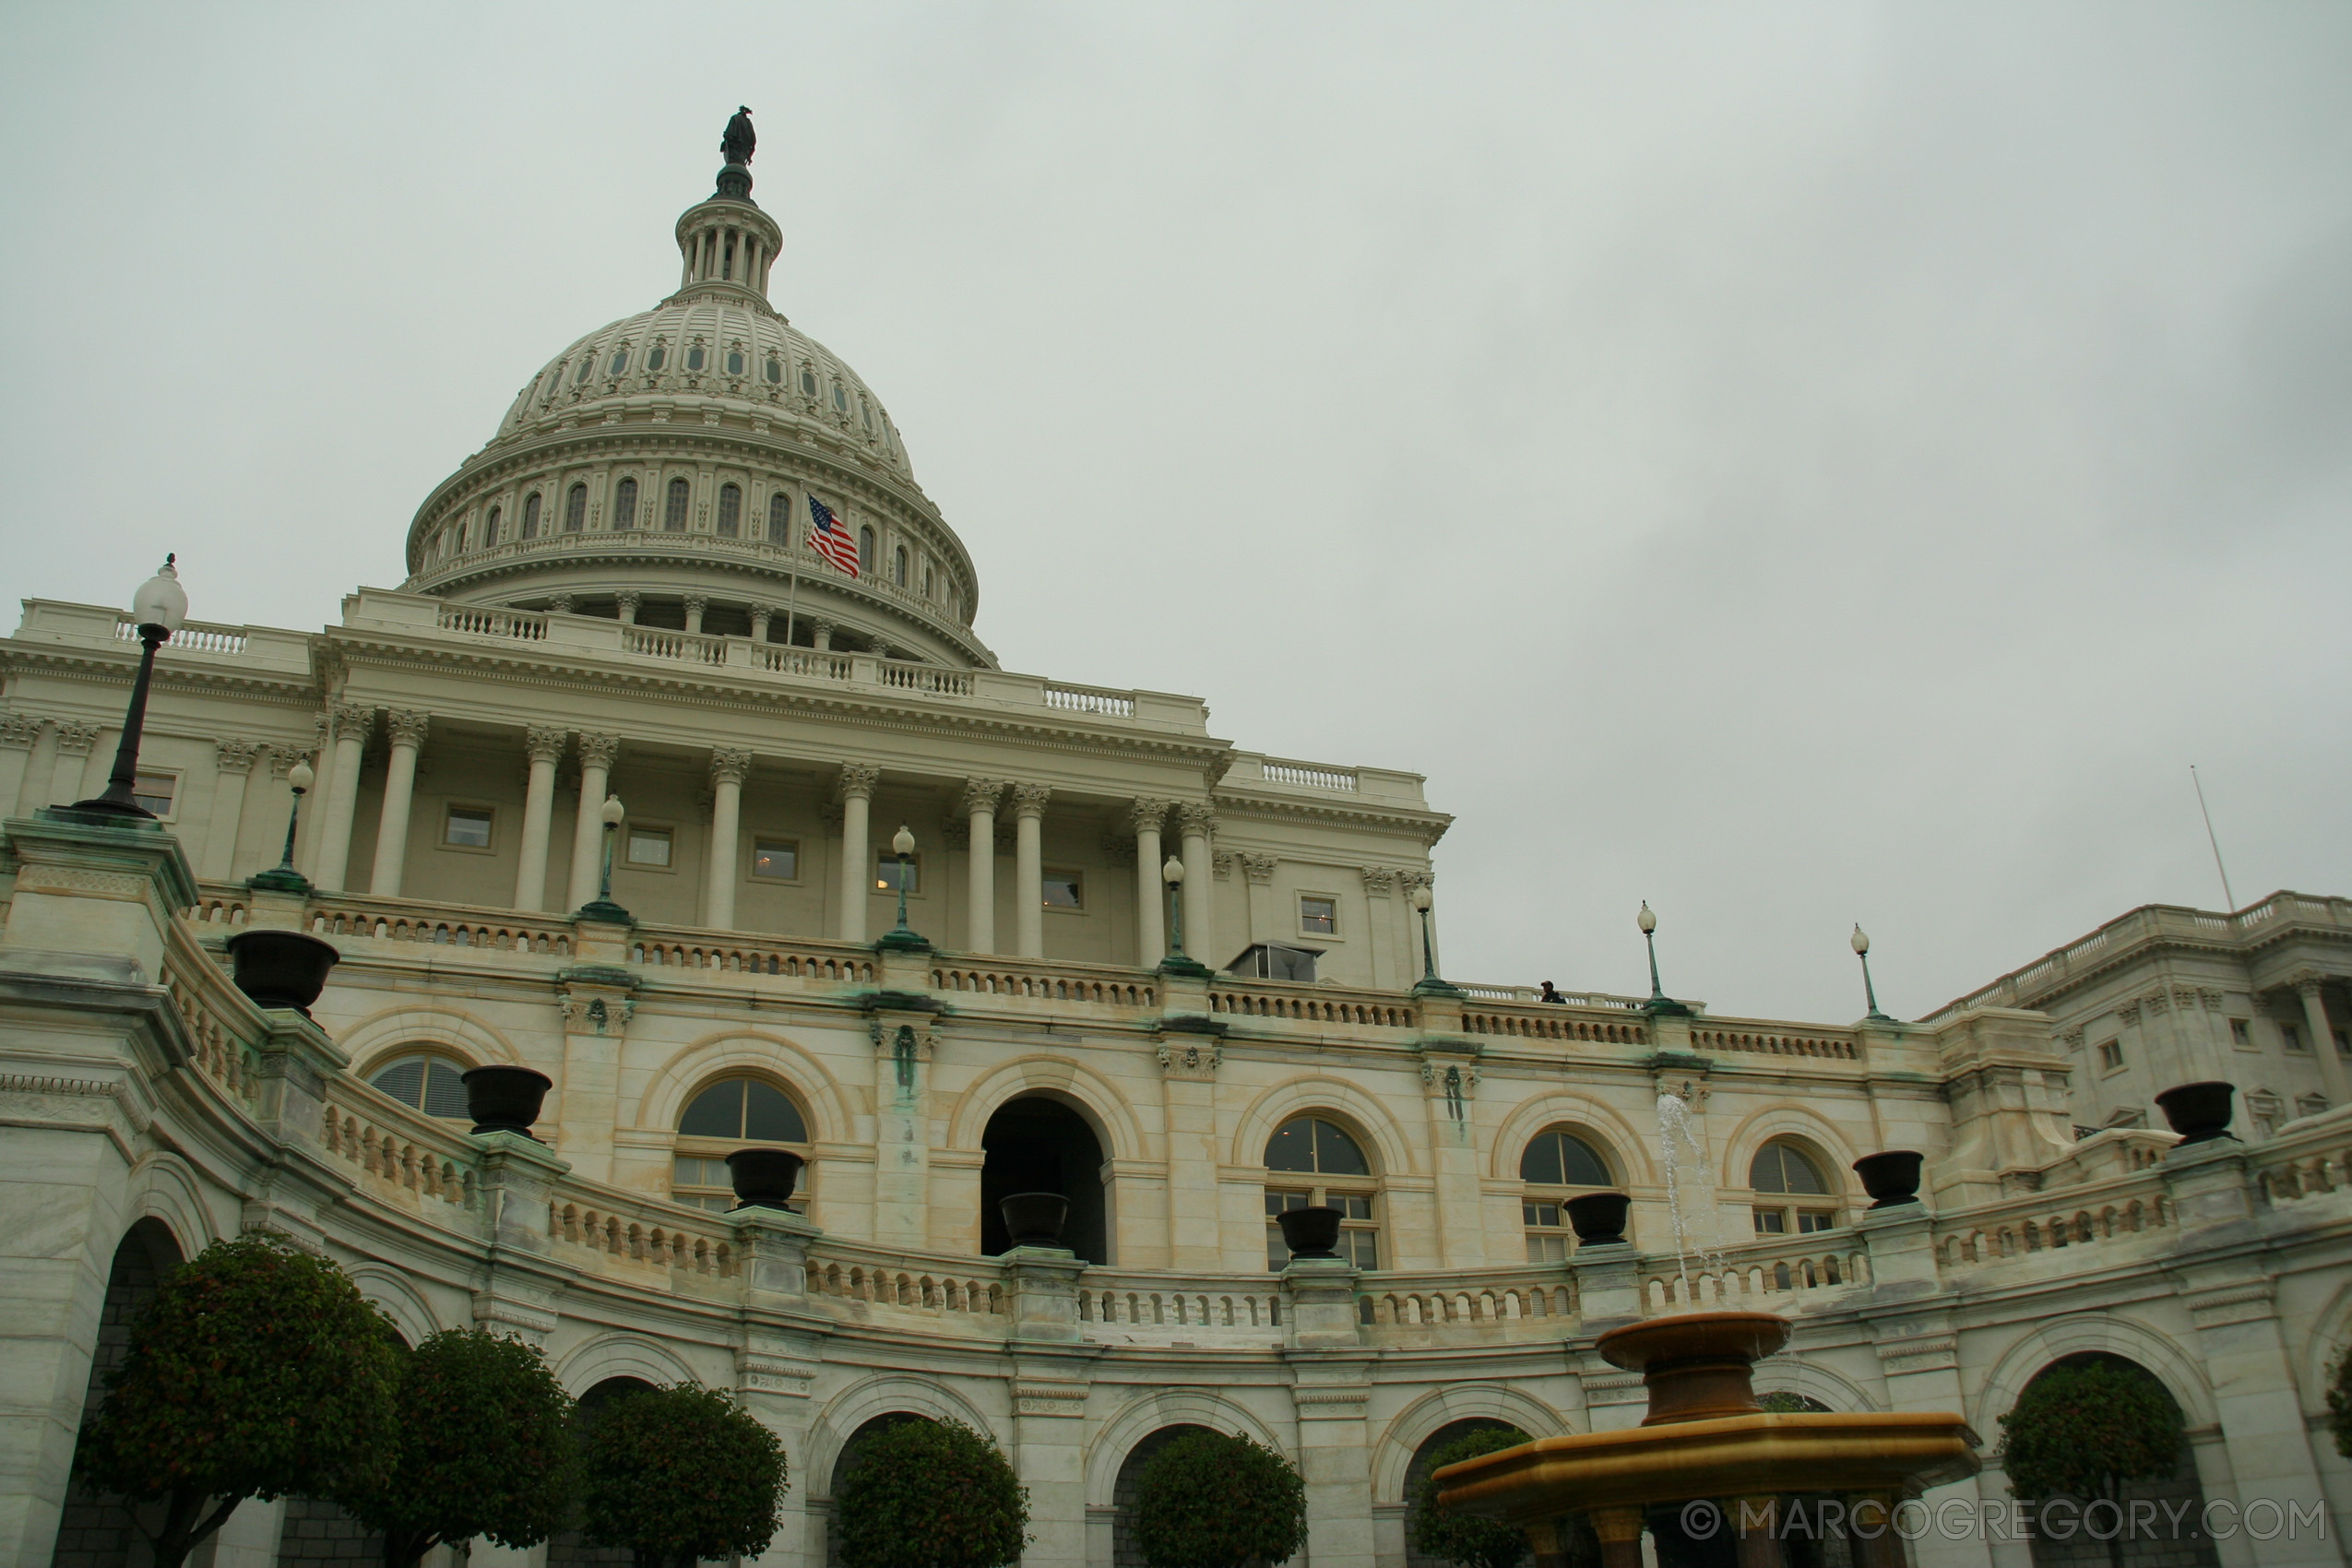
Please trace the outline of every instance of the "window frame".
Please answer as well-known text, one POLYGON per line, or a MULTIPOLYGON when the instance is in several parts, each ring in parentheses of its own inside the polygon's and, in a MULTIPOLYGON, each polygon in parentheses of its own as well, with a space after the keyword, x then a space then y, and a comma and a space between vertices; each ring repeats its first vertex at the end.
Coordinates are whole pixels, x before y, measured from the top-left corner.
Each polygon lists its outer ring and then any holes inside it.
POLYGON ((690 530, 692 519, 692 482, 685 475, 673 475, 665 482, 661 528, 659 531, 684 532, 690 530))
POLYGON ((634 531, 641 482, 635 474, 621 476, 615 482, 613 507, 609 531, 634 531))
POLYGON ((461 1108, 450 1115, 437 1115, 424 1109, 430 1098, 432 1063, 438 1062, 452 1066, 459 1076, 472 1068, 461 1055, 434 1042, 422 1042, 397 1047, 370 1064, 360 1079, 371 1090, 437 1122, 471 1122, 470 1114, 461 1108), (427 1064, 420 1077, 420 1099, 413 1104, 377 1085, 377 1078, 393 1068, 411 1060, 422 1060, 427 1064))
POLYGON ((503 517, 503 504, 493 504, 489 507, 482 528, 480 548, 486 550, 494 547, 499 541, 499 533, 503 517))
MULTIPOLYGON (((873 894, 895 897, 898 890, 896 883, 883 874, 885 866, 894 877, 898 870, 897 856, 886 842, 874 848, 875 866, 873 894)), ((906 896, 912 900, 926 897, 923 886, 925 852, 920 849, 908 858, 911 880, 906 896)))
POLYGON ((1057 904, 1049 899, 1043 900, 1041 906, 1046 911, 1070 915, 1080 915, 1089 912, 1086 898, 1086 873, 1084 868, 1061 866, 1040 867, 1041 885, 1044 880, 1067 877, 1073 885, 1076 900, 1069 904, 1057 904))
POLYGON ((585 481, 576 481, 566 489, 562 530, 565 535, 587 532, 588 505, 588 486, 585 481))
POLYGON ((744 879, 759 885, 801 885, 806 882, 806 858, 802 838, 753 834, 750 838, 746 855, 744 879), (757 868, 762 846, 789 847, 793 856, 793 873, 787 877, 761 873, 757 868))
POLYGON ((789 548, 792 541, 792 492, 780 486, 771 492, 767 505, 767 542, 789 548))
POLYGON ((544 498, 542 491, 533 490, 526 494, 523 505, 523 517, 518 540, 527 541, 540 537, 540 527, 544 507, 544 498))
POLYGON ((157 821, 169 823, 178 820, 179 805, 183 802, 185 779, 182 771, 174 768, 151 766, 142 762, 136 769, 134 783, 134 800, 151 812, 157 821), (145 807, 145 802, 154 798, 153 794, 140 791, 137 786, 149 779, 168 780, 172 788, 167 810, 153 813, 151 807, 145 807))
POLYGON ((477 855, 494 856, 499 849, 499 812, 495 805, 457 798, 444 798, 442 802, 443 828, 436 839, 436 849, 477 855), (475 845, 453 841, 448 834, 453 814, 460 812, 481 814, 487 820, 485 844, 475 845))
POLYGON ((1606 1142, 1592 1136, 1581 1123, 1555 1121, 1541 1127, 1522 1147, 1520 1165, 1522 1228, 1530 1264, 1564 1260, 1575 1248, 1573 1229, 1567 1221, 1565 1205, 1570 1198, 1590 1193, 1622 1191, 1614 1160, 1606 1142), (1601 1184, 1539 1182, 1524 1175, 1528 1156, 1539 1139, 1558 1134, 1573 1138, 1589 1152, 1603 1171, 1604 1181, 1601 1184), (1538 1256, 1538 1238, 1546 1241, 1564 1238, 1564 1249, 1559 1260, 1538 1256), (1555 1208, 1554 1219, 1539 1224, 1530 1218, 1529 1209, 1547 1206, 1555 1208))
POLYGON ((1830 1160, 1798 1136, 1775 1134, 1758 1145, 1749 1162, 1752 1224, 1756 1237, 1795 1237, 1840 1228, 1847 1195, 1830 1160), (1821 1182, 1824 1190, 1817 1193, 1771 1190, 1753 1186, 1754 1168, 1767 1151, 1776 1148, 1795 1154, 1821 1182))
MULTIPOLYGON (((1307 1194, 1307 1204, 1286 1206, 1291 1207, 1318 1206, 1343 1206, 1333 1199, 1360 1199, 1363 1216, 1342 1218, 1339 1252, 1360 1270, 1378 1271, 1384 1250, 1384 1181, 1369 1139, 1336 1114, 1313 1108, 1287 1114, 1268 1135, 1268 1151, 1274 1139, 1295 1122, 1325 1123, 1346 1138, 1368 1170, 1366 1174, 1278 1170, 1267 1164, 1262 1188, 1262 1204, 1267 1237, 1269 1272, 1278 1273, 1288 1265, 1289 1255, 1276 1219, 1275 1198, 1307 1194), (1361 1262, 1360 1249, 1368 1246, 1372 1262, 1361 1262), (1277 1251, 1282 1252, 1282 1261, 1276 1262, 1277 1251)), ((1320 1166, 1319 1142, 1310 1131, 1309 1141, 1313 1162, 1320 1166)))
POLYGON ((2097 1043, 2095 1052, 2102 1076, 2123 1072, 2128 1064, 2120 1037, 2112 1037, 2097 1043))
POLYGON ((1340 899, 1336 894, 1302 889, 1294 894, 1294 914, 1298 935, 1301 937, 1333 941, 1345 940, 1340 926, 1340 899), (1311 900, 1328 905, 1328 928, 1319 928, 1310 924, 1306 905, 1311 900))
POLYGON ((676 875, 679 872, 682 840, 678 824, 658 820, 642 821, 632 818, 624 822, 618 830, 619 842, 616 846, 615 871, 625 870, 638 873, 676 875), (670 845, 670 861, 665 864, 638 861, 630 856, 631 837, 639 831, 664 835, 670 845))
POLYGON ((714 530, 717 537, 736 538, 741 537, 742 505, 743 493, 741 483, 730 481, 722 483, 719 489, 714 530))
POLYGON ((698 1086, 682 1099, 671 1127, 671 1170, 667 1197, 673 1203, 719 1213, 730 1212, 735 1206, 731 1182, 719 1187, 698 1182, 684 1183, 691 1195, 681 1197, 676 1161, 689 1158, 723 1164, 724 1155, 743 1148, 784 1149, 798 1154, 803 1162, 801 1182, 787 1206, 796 1213, 806 1213, 817 1164, 813 1158, 814 1132, 809 1106, 793 1087, 768 1074, 745 1071, 723 1072, 698 1086), (676 1124, 702 1096, 726 1083, 738 1080, 761 1083, 781 1094, 801 1119, 805 1138, 800 1142, 716 1137, 681 1133, 676 1124), (701 1200, 714 1197, 722 1200, 716 1204, 701 1200))

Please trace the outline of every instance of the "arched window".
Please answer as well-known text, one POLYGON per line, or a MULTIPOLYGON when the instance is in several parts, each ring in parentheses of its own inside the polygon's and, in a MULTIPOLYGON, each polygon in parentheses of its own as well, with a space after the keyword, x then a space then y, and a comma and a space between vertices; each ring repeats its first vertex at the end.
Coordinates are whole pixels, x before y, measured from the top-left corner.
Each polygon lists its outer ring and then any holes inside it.
POLYGON ((705 347, 698 343, 689 349, 686 361, 686 367, 689 371, 697 372, 703 369, 706 362, 705 347))
POLYGON ((770 541, 779 545, 790 545, 790 507, 789 493, 780 490, 772 493, 768 508, 768 532, 770 541))
POLYGON ((1359 1269, 1378 1269, 1377 1181, 1359 1143, 1336 1123, 1316 1116, 1298 1116, 1283 1123, 1268 1141, 1264 1158, 1270 1174, 1265 1195, 1269 1269, 1278 1271, 1288 1264, 1290 1255, 1274 1217, 1289 1210, 1324 1205, 1338 1209, 1344 1218, 1337 1251, 1359 1269))
POLYGON ((670 480, 667 489, 663 523, 665 531, 683 531, 686 527, 690 491, 688 481, 681 477, 670 480))
POLYGON ((741 530, 742 491, 738 485, 731 482, 722 485, 719 494, 717 525, 717 534, 725 537, 739 537, 741 530))
POLYGON ((588 378, 593 369, 593 353, 583 356, 575 378, 575 385, 583 385, 588 378))
POLYGON ((904 546, 897 547, 894 554, 893 572, 893 578, 896 584, 902 588, 908 585, 909 574, 909 555, 904 546))
POLYGON ((469 1120, 465 1091, 460 1076, 467 1069, 463 1063, 437 1052, 421 1051, 401 1054, 378 1066, 368 1079, 373 1087, 433 1117, 469 1120))
POLYGON ((727 374, 731 376, 739 376, 743 374, 745 360, 741 349, 732 349, 728 352, 726 363, 727 374))
POLYGON ((732 1182, 724 1161, 727 1154, 747 1145, 787 1146, 805 1156, 809 1140, 805 1120, 798 1105, 779 1088, 764 1078, 738 1076, 720 1079, 694 1095, 680 1118, 673 1167, 672 1200, 690 1206, 723 1212, 734 1206, 732 1182))
POLYGON ((629 352, 625 345, 616 349, 611 357, 608 367, 608 374, 618 377, 625 372, 629 359, 629 352))
POLYGON ((568 533, 582 531, 585 522, 588 489, 584 482, 576 482, 569 489, 566 498, 563 530, 568 533))
POLYGON ((783 369, 780 360, 771 354, 765 362, 765 379, 771 385, 781 385, 783 369))
POLYGON ((1815 1232, 1835 1228, 1837 1218, 1835 1206, 1829 1206, 1835 1194, 1815 1158, 1790 1140, 1776 1139, 1766 1143, 1751 1162, 1750 1187, 1759 1196, 1777 1196, 1784 1202, 1756 1204, 1752 1209, 1754 1230, 1759 1235, 1815 1232))
POLYGON ((1570 1194, 1559 1188, 1606 1188, 1613 1184, 1608 1163, 1596 1147, 1563 1126, 1555 1125, 1536 1135, 1523 1153, 1519 1177, 1533 1189, 1522 1195, 1523 1222, 1529 1263, 1565 1261, 1570 1252, 1570 1232, 1564 1223, 1563 1200, 1570 1194))
POLYGON ((934 588, 935 579, 933 569, 927 564, 923 573, 923 596, 927 600, 935 598, 934 588))
POLYGON ((658 372, 663 368, 666 361, 666 346, 660 342, 657 342, 650 347, 647 354, 647 366, 649 371, 658 372))
POLYGON ((481 548, 488 549, 498 542, 502 513, 501 506, 493 505, 488 513, 481 534, 481 548))
POLYGON ((532 493, 526 497, 520 537, 525 540, 535 539, 539 533, 541 506, 541 496, 537 493, 532 493))
POLYGON ((638 493, 638 481, 633 477, 622 479, 616 488, 612 529, 617 531, 624 531, 633 529, 638 493))
POLYGON ((818 383, 812 367, 804 363, 801 375, 801 389, 805 396, 815 397, 818 391, 818 383))
POLYGON ((859 564, 861 576, 870 576, 873 574, 876 547, 875 530, 869 525, 861 528, 859 535, 859 564))
POLYGON ((834 405, 837 410, 846 414, 849 410, 849 404, 845 390, 840 383, 836 382, 832 388, 834 405))

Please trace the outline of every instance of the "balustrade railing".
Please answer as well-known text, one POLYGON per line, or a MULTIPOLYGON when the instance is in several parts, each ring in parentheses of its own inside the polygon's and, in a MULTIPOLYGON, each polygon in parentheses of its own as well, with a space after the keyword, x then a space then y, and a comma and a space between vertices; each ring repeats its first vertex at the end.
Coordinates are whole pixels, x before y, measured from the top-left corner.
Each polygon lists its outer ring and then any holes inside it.
POLYGON ((1071 964, 983 962, 941 962, 929 972, 932 990, 1017 999, 1094 1004, 1124 1007, 1152 1006, 1158 1003, 1157 986, 1147 980, 1138 980, 1135 972, 1071 964))
POLYGON ((2330 1112, 2255 1147, 2256 1181, 2271 1204, 2291 1204, 2314 1195, 2341 1192, 2352 1187, 2352 1116, 2330 1112))
MULTIPOLYGON (((248 641, 245 628, 186 621, 171 637, 166 647, 174 651, 235 656, 244 652, 248 641)), ((116 629, 117 640, 135 642, 137 638, 137 623, 125 614, 118 620, 116 629)))
POLYGON ((808 1293, 867 1308, 884 1308, 926 1314, 945 1324, 970 1331, 1003 1334, 1009 1325, 1009 1301, 1001 1265, 994 1259, 928 1257, 825 1238, 813 1246, 807 1263, 808 1293))
POLYGON ((642 656, 716 666, 727 663, 725 640, 716 636, 630 624, 622 629, 622 641, 625 651, 642 656))
POLYGON ((1641 1045, 1650 1039, 1644 1022, 1621 1011, 1589 1008, 1581 998, 1574 1004, 1538 1003, 1507 1009, 1489 1006, 1464 1009, 1464 1029, 1470 1034, 1596 1043, 1641 1045))
POLYGON ((810 940, 795 941, 694 929, 640 925, 631 939, 630 956, 635 963, 725 973, 760 975, 847 984, 872 984, 876 974, 872 949, 855 944, 810 940))
POLYGON ((1044 703, 1048 707, 1119 718, 1134 718, 1137 704, 1133 695, 1100 689, 1048 683, 1044 688, 1044 703))
POLYGON ((1725 1020, 1705 1020, 1694 1023, 1691 1032, 1693 1049, 1701 1051, 1732 1052, 1847 1061, 1858 1061, 1863 1052, 1853 1036, 1791 1030, 1768 1024, 1725 1020))
POLYGON ((1278 1277, 1194 1277, 1090 1267, 1081 1277, 1078 1289, 1078 1314, 1088 1339, 1110 1344, 1143 1342, 1162 1345, 1180 1340, 1225 1346, 1239 1340, 1278 1343, 1283 1323, 1278 1277))
POLYGON ((719 1221, 686 1208, 607 1189, 591 1189, 585 1192, 561 1192, 550 1204, 549 1228, 551 1240, 596 1252, 607 1257, 715 1279, 734 1277, 740 1269, 731 1230, 719 1221))
POLYGON ((1377 1329, 1493 1328, 1497 1325, 1530 1325, 1546 1336, 1563 1336, 1579 1310, 1575 1280, 1563 1265, 1538 1265, 1516 1268, 1412 1273, 1371 1273, 1360 1277, 1358 1290, 1360 1323, 1377 1329))
POLYGON ((1724 1309, 1777 1310, 1772 1298, 1845 1290, 1870 1282, 1870 1265, 1859 1236, 1841 1229, 1772 1239, 1681 1258, 1657 1254, 1644 1257, 1638 1273, 1645 1307, 1653 1313, 1724 1309))
POLYGON ((546 614, 530 612, 458 605, 444 605, 439 612, 436 624, 441 630, 524 640, 544 640, 549 631, 546 614))
POLYGON ((1239 981, 1224 976, 1211 982, 1209 997, 1211 1013, 1254 1018, 1289 1019, 1301 1022, 1362 1027, 1410 1028, 1419 1026, 1419 1015, 1411 1001, 1391 993, 1359 992, 1324 986, 1268 981, 1239 981))
POLYGON ((1938 1261, 1947 1269, 2019 1258, 2033 1253, 2090 1244, 2173 1228, 2178 1224, 2159 1168, 2152 1168, 2130 1177, 2056 1194, 2038 1194, 1938 1217, 1932 1232, 1938 1261))
POLYGON ((479 1208, 478 1148, 447 1123, 439 1123, 351 1079, 330 1080, 319 1131, 322 1147, 361 1171, 416 1195, 422 1201, 434 1201, 462 1212, 479 1208))
POLYGON ((883 660, 879 667, 881 683, 886 687, 930 695, 966 697, 974 695, 975 677, 968 671, 909 661, 883 660))
POLYGON ((188 927, 181 925, 172 929, 162 967, 161 982, 188 1033, 191 1052, 198 1071, 241 1106, 250 1111, 255 1100, 258 1082, 253 1004, 232 986, 218 964, 196 944, 188 927))
POLYGON ((472 907, 439 906, 411 900, 344 894, 314 895, 307 913, 306 929, 323 938, 370 938, 390 942, 435 944, 504 952, 568 956, 573 946, 570 924, 554 917, 517 913, 501 917, 472 907))
POLYGON ((1359 776, 1355 771, 1326 766, 1311 763, 1266 758, 1263 765, 1264 777, 1270 782, 1354 793, 1360 787, 1359 776))
POLYGON ((851 678, 852 667, 849 655, 827 650, 804 649, 768 643, 750 643, 752 667, 769 672, 844 683, 851 678))

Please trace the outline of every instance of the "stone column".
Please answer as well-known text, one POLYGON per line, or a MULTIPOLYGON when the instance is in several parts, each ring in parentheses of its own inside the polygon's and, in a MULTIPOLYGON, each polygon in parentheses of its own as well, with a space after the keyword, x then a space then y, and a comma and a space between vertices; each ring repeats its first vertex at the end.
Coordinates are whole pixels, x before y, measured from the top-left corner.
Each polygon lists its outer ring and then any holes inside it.
POLYGON ((1021 1558, 1024 1568, 1085 1568, 1088 1562, 1085 1469, 1088 1425, 1085 1419, 1089 1354, 1072 1344, 1070 1353, 1054 1354, 1047 1347, 1054 1340, 1076 1341, 1076 1278, 1084 1265, 1061 1249, 1017 1248, 1004 1256, 1016 1306, 1014 1388, 1015 1436, 1013 1461, 1032 1509, 1032 1537, 1021 1558), (1047 1324, 1028 1313, 1050 1290, 1068 1310, 1067 1333, 1039 1334, 1047 1324))
POLYGON ((931 1013, 877 1009, 869 1015, 873 1049, 877 1142, 873 1193, 875 1241, 881 1244, 921 1249, 930 1245, 929 1222, 931 1127, 925 1106, 928 1069, 932 1055, 934 1017, 931 1013))
POLYGON ((1396 929, 1393 894, 1397 873, 1390 867, 1362 866, 1360 874, 1367 905, 1365 930, 1371 952, 1372 984, 1375 989, 1389 991, 1408 989, 1413 980, 1401 978, 1393 946, 1393 935, 1396 929))
POLYGON ((624 592, 617 596, 617 619, 624 624, 636 624, 643 596, 635 592, 624 592))
MULTIPOLYGON (((333 770, 332 712, 322 712, 311 716, 314 728, 313 745, 297 757, 308 761, 314 770, 314 778, 296 825, 294 863, 305 877, 315 881, 315 870, 327 801, 333 770)), ((273 773, 279 772, 273 761, 273 773)))
POLYGON ((1011 789, 1011 806, 1016 824, 1016 953, 1022 957, 1043 958, 1041 815, 1051 792, 1048 786, 1031 783, 1015 783, 1011 789))
POLYGON ((968 904, 966 946, 974 953, 995 953, 994 828, 996 804, 1004 786, 999 780, 975 778, 967 779, 961 804, 968 818, 968 904))
POLYGON ((42 781, 42 798, 31 802, 34 807, 68 802, 87 796, 81 786, 82 776, 95 750, 101 730, 98 725, 78 721, 59 721, 53 726, 53 742, 49 774, 42 781))
POLYGON ((726 931, 734 925, 738 873, 738 849, 741 788, 752 761, 749 750, 718 749, 712 754, 709 769, 713 790, 713 813, 704 906, 704 924, 726 931))
POLYGON ((54 769, 57 748, 57 725, 35 716, 11 716, 7 722, 27 751, 12 799, 11 815, 27 815, 48 802, 44 798, 54 769))
POLYGON ((826 619, 814 619, 811 624, 813 632, 813 649, 817 650, 829 650, 836 624, 826 619))
POLYGON ((1163 1075, 1163 1100, 1169 1152, 1167 1185, 1169 1266, 1180 1272, 1216 1273, 1226 1268, 1221 1225, 1216 1079, 1221 1058, 1220 1024, 1202 1017, 1203 1028, 1171 1028, 1163 1021, 1157 1054, 1163 1075))
POLYGON ((707 596, 688 595, 684 597, 685 630, 689 635, 697 635, 701 633, 704 613, 707 605, 707 596))
POLYGON ((1213 968, 1231 956, 1222 952, 1214 929, 1213 836, 1217 822, 1212 804, 1205 802, 1187 802, 1178 805, 1182 862, 1186 873, 1182 894, 1183 946, 1190 956, 1213 968))
POLYGON ((867 940, 867 913, 874 871, 869 836, 869 806, 879 779, 879 768, 872 765, 850 763, 842 765, 835 790, 843 809, 840 909, 837 936, 844 942, 862 943, 867 940))
POLYGON ((1163 800, 1138 797, 1131 804, 1131 826, 1136 841, 1138 966, 1154 968, 1166 956, 1165 911, 1166 890, 1161 878, 1161 827, 1170 804, 1163 800))
POLYGON ((11 815, 29 809, 19 802, 32 753, 37 748, 45 722, 39 717, 18 714, 0 715, 0 808, 6 808, 11 815))
POLYGON ((751 637, 754 642, 765 643, 769 640, 769 629, 773 612, 772 607, 765 604, 754 604, 750 611, 751 637))
POLYGON ((326 802, 315 851, 315 868, 310 879, 321 892, 339 892, 344 889, 364 742, 374 721, 374 708, 363 705, 338 703, 333 709, 333 764, 326 792, 326 802))
POLYGON ((1252 944, 1269 942, 1295 942, 1294 923, 1277 923, 1273 909, 1271 882, 1279 859, 1274 855, 1243 852, 1238 857, 1246 880, 1246 895, 1249 926, 1246 940, 1252 944))
MULTIPOLYGON (((1475 1045, 1468 1039, 1424 1039, 1420 1046, 1429 1143, 1435 1189, 1433 1199, 1436 1217, 1478 1214, 1482 1198, 1473 1120, 1479 1073, 1475 1045)), ((1391 1226, 1398 1255, 1392 1266, 1464 1268, 1516 1260, 1485 1258, 1483 1232, 1479 1226, 1446 1224, 1441 1217, 1435 1229, 1433 1255, 1416 1260, 1408 1253, 1403 1225, 1391 1226)))
POLYGON ((397 709, 386 712, 386 726, 391 746, 369 891, 379 897, 397 897, 401 893, 417 756, 428 731, 428 716, 419 712, 397 709))
POLYGON ((529 772, 521 837, 515 909, 529 911, 544 910, 546 904, 546 878, 555 768, 567 741, 567 731, 560 728, 529 727, 525 736, 529 772))
MULTIPOLYGON (((634 1012, 633 976, 625 969, 600 965, 576 967, 564 980, 560 1002, 564 1035, 561 1078, 552 1099, 559 1109, 555 1141, 564 1159, 584 1179, 611 1182, 618 1101, 618 1063, 625 1030, 634 1012)), ((547 1134, 542 1122, 539 1135, 547 1134)))
POLYGON ((617 754, 619 736, 581 733, 576 739, 582 771, 578 812, 575 826, 568 889, 568 909, 576 910, 599 897, 601 877, 602 833, 601 808, 609 794, 610 769, 617 754))
POLYGON ((244 815, 251 772, 263 749, 261 742, 230 739, 216 740, 218 772, 209 822, 201 853, 198 874, 209 880, 227 880, 231 874, 244 815))
POLYGON ((2322 994, 2322 978, 2312 974, 2297 975, 2293 982, 2301 1002, 2323 1091, 2332 1109, 2341 1108, 2352 1098, 2352 1089, 2347 1089, 2346 1074, 2342 1056, 2337 1052, 2322 994))

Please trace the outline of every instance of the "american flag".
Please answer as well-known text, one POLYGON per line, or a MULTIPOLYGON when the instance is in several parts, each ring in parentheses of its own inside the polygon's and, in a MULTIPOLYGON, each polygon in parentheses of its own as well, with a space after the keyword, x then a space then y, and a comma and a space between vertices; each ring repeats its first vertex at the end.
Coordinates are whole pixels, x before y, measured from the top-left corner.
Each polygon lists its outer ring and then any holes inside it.
POLYGON ((808 499, 813 523, 808 540, 811 547, 852 578, 860 576, 859 557, 855 542, 831 509, 812 494, 808 499))

